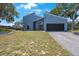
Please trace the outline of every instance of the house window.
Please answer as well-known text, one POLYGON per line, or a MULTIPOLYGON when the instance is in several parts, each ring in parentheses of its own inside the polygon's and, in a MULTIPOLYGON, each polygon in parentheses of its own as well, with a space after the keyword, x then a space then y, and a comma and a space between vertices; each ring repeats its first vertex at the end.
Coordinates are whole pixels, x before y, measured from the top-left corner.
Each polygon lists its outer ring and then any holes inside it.
POLYGON ((27 30, 29 30, 29 26, 27 24, 27 30))

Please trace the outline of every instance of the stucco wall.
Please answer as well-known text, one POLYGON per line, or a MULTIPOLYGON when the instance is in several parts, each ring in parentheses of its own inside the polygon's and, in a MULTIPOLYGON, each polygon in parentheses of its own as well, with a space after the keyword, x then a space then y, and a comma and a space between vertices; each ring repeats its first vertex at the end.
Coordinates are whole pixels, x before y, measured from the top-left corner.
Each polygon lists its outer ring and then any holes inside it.
POLYGON ((40 27, 38 26, 42 25, 43 27, 44 23, 44 18, 41 19, 37 21, 36 20, 35 28, 36 26, 36 30, 41 30, 39 29, 40 27))
POLYGON ((29 25, 29 30, 33 30, 33 23, 34 21, 40 19, 38 18, 42 18, 36 15, 34 14, 36 13, 32 13, 32 14, 24 16, 23 19, 23 24, 26 29, 27 25, 29 25))
POLYGON ((46 30, 46 24, 53 24, 51 23, 55 24, 53 23, 58 24, 56 23, 60 24, 58 23, 64 23, 64 31, 67 31, 67 19, 59 16, 57 16, 50 14, 46 13, 44 19, 44 30, 46 30))
MULTIPOLYGON (((59 23, 64 23, 64 31, 66 31, 67 30, 67 19, 62 17, 57 16, 47 13, 44 15, 44 30, 46 30, 46 24, 52 24, 53 23, 54 24, 54 23, 57 24, 57 23, 59 24, 59 23)), ((23 25, 24 25, 24 27, 26 29, 28 24, 29 25, 29 30, 33 30, 33 22, 36 21, 41 18, 41 17, 36 16, 33 12, 32 14, 23 17, 23 25)), ((38 25, 36 26, 38 28, 38 25)), ((37 24, 38 24, 38 23, 37 24)))

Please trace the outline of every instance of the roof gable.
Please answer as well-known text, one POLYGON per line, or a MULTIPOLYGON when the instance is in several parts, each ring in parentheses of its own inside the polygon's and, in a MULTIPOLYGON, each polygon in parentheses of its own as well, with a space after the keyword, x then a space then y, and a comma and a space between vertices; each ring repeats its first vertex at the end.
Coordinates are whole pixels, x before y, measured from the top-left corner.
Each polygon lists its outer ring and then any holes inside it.
POLYGON ((38 16, 34 13, 31 13, 31 14, 24 16, 23 19, 29 21, 35 21, 41 19, 43 17, 38 16))
POLYGON ((63 21, 67 21, 67 18, 66 18, 59 16, 48 13, 45 13, 45 17, 53 18, 51 19, 54 20, 58 20, 63 21))
POLYGON ((44 22, 47 23, 67 23, 67 18, 62 17, 50 14, 51 13, 45 13, 45 15, 44 22))
POLYGON ((67 19, 67 18, 60 16, 55 15, 50 13, 45 13, 51 16, 53 16, 59 18, 67 19))

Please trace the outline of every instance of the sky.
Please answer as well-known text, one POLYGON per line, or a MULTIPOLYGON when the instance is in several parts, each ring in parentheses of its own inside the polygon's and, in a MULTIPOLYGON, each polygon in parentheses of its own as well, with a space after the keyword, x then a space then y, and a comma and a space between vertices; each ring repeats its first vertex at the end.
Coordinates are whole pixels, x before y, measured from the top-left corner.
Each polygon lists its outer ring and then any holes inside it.
POLYGON ((14 22, 22 20, 23 16, 33 13, 35 13, 39 16, 43 17, 45 12, 49 12, 54 8, 56 7, 56 3, 13 3, 14 7, 15 5, 16 11, 20 12, 19 13, 19 18, 15 18, 15 21, 12 23, 7 23, 6 21, 2 21, 0 24, 1 25, 6 25, 7 26, 15 24, 14 23, 14 22))

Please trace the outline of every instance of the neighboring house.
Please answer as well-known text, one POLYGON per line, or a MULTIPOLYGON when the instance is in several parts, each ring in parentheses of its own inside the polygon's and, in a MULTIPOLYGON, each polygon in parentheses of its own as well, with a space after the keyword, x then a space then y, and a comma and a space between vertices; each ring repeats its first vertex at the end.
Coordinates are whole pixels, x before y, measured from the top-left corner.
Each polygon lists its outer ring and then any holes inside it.
POLYGON ((10 26, 0 25, 0 28, 4 28, 11 29, 13 27, 10 26))
POLYGON ((67 31, 67 19, 59 16, 53 15, 49 13, 46 13, 44 16, 44 18, 41 17, 36 15, 37 14, 34 13, 27 15, 23 17, 23 25, 25 30, 39 30, 52 31, 67 31))

